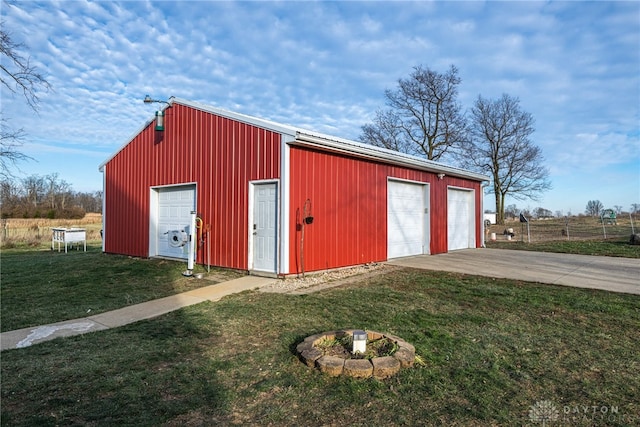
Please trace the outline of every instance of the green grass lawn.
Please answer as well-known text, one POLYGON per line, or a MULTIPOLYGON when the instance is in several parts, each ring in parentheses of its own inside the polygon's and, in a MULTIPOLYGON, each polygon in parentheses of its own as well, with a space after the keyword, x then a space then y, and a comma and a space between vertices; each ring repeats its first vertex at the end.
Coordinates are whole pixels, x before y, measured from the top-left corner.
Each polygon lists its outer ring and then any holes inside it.
MULTIPOLYGON (((50 246, 41 246, 37 248, 8 249, 2 250, 1 267, 1 286, 0 290, 1 322, 1 332, 83 317, 170 295, 215 283, 207 280, 196 280, 182 276, 187 263, 155 259, 143 259, 117 255, 103 254, 99 245, 94 243, 87 246, 87 252, 73 250, 67 253, 50 250, 50 246)), ((238 273, 222 270, 213 270, 221 279, 238 277, 238 273)), ((197 266, 197 271, 204 271, 203 266, 197 266)))
MULTIPOLYGON (((20 426, 75 425, 177 426, 190 425, 357 426, 418 425, 543 425, 529 416, 530 408, 545 399, 551 402, 558 418, 548 425, 632 425, 640 423, 640 300, 637 296, 444 273, 399 269, 346 286, 301 296, 247 292, 227 297, 218 302, 199 304, 150 320, 111 330, 47 342, 26 348, 1 352, 2 425, 20 426), (295 346, 310 334, 342 328, 364 328, 397 335, 414 345, 424 365, 404 370, 389 380, 332 378, 305 366, 295 356, 295 346), (601 418, 601 408, 608 408, 607 417, 601 418)), ((115 272, 130 260, 111 258, 115 272)), ((157 266, 145 270, 147 275, 162 274, 157 266)), ((118 276, 125 282, 135 269, 128 266, 126 275, 118 276)), ((133 260, 143 270, 150 260, 133 260)), ((99 284, 113 279, 94 278, 99 284)))

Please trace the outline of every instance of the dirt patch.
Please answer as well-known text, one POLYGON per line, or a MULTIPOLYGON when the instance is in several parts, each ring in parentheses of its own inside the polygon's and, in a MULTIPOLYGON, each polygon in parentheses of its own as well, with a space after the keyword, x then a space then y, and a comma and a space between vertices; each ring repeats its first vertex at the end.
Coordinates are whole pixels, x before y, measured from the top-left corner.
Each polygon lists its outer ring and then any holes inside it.
POLYGON ((314 346, 320 350, 324 356, 334 356, 346 359, 371 359, 375 357, 391 356, 399 347, 394 341, 386 337, 382 337, 374 340, 368 340, 365 354, 360 353, 352 354, 353 342, 352 336, 348 335, 341 337, 328 338, 317 342, 314 346))

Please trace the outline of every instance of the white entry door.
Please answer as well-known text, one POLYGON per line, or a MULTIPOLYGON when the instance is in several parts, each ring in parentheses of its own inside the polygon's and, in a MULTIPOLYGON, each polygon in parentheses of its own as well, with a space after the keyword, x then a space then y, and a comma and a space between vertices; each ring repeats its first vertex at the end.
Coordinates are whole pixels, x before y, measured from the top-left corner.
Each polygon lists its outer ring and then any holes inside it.
POLYGON ((277 183, 254 184, 253 222, 252 227, 253 253, 253 270, 276 273, 277 271, 277 228, 278 224, 277 193, 277 183))
POLYGON ((155 255, 183 259, 187 259, 188 255, 188 243, 184 241, 190 232, 191 211, 195 210, 195 185, 189 185, 187 186, 176 186, 161 188, 157 188, 157 229, 155 230, 156 246, 157 251, 155 255))
POLYGON ((448 250, 454 250, 471 248, 475 247, 474 195, 473 191, 449 188, 448 191, 448 214, 447 216, 448 222, 447 228, 448 232, 448 250))
POLYGON ((428 230, 429 218, 427 206, 427 186, 423 184, 398 181, 388 181, 387 230, 388 249, 387 255, 388 259, 428 253, 428 230))

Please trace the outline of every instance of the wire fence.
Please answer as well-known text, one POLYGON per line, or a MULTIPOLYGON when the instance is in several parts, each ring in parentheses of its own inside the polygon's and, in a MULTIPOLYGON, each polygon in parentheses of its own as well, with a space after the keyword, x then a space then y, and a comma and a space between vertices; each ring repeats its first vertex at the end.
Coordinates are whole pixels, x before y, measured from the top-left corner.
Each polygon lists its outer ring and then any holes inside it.
POLYGON ((100 215, 88 215, 84 219, 72 220, 63 219, 59 220, 53 219, 23 219, 13 218, 0 220, 0 246, 4 248, 10 247, 18 242, 33 245, 46 241, 51 241, 52 237, 52 228, 82 228, 86 230, 86 234, 87 240, 100 240, 101 236, 100 231, 102 227, 100 215))
POLYGON ((518 221, 508 221, 503 225, 490 225, 486 230, 488 240, 513 240, 527 242, 538 242, 568 240, 629 239, 632 234, 640 233, 640 215, 635 214, 631 216, 619 216, 614 220, 606 220, 602 221, 596 217, 573 217, 542 219, 530 219, 528 223, 522 223, 518 221))

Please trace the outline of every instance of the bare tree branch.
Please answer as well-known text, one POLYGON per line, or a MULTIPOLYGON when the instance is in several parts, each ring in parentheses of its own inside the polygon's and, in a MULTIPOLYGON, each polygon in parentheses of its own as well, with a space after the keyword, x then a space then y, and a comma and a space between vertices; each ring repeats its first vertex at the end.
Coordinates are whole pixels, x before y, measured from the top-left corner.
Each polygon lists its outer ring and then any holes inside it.
POLYGON ((12 171, 14 168, 19 170, 18 165, 19 162, 35 159, 21 152, 20 149, 24 142, 25 133, 23 129, 13 130, 6 125, 7 120, 3 116, 0 120, 0 179, 5 180, 14 177, 12 171))
POLYGON ((2 21, 0 27, 0 53, 3 59, 0 65, 0 82, 9 90, 13 93, 17 93, 21 92, 29 106, 35 111, 37 111, 39 102, 38 89, 50 90, 51 87, 47 80, 38 71, 36 67, 32 65, 29 57, 25 57, 18 52, 26 48, 24 44, 13 41, 10 34, 6 30, 4 21, 2 21))
MULTIPOLYGON (((0 21, 0 83, 13 93, 21 93, 33 111, 37 113, 39 101, 38 90, 43 89, 47 92, 51 87, 49 83, 31 63, 29 57, 24 57, 20 52, 25 46, 12 40, 10 33, 6 29, 4 21, 0 21)), ((13 176, 12 171, 19 162, 34 159, 20 151, 26 135, 23 129, 13 130, 9 128, 3 114, 0 136, 0 177, 4 180, 13 176)), ((5 2, 6 6, 11 7, 10 2, 5 2)))
POLYGON ((461 81, 457 69, 453 65, 446 73, 440 73, 418 65, 408 79, 399 79, 397 89, 385 91, 386 102, 389 109, 385 111, 378 111, 373 123, 362 126, 361 141, 370 144, 415 155, 423 156, 430 160, 439 160, 448 154, 452 156, 462 148, 467 138, 466 121, 457 102, 457 88, 461 81))

